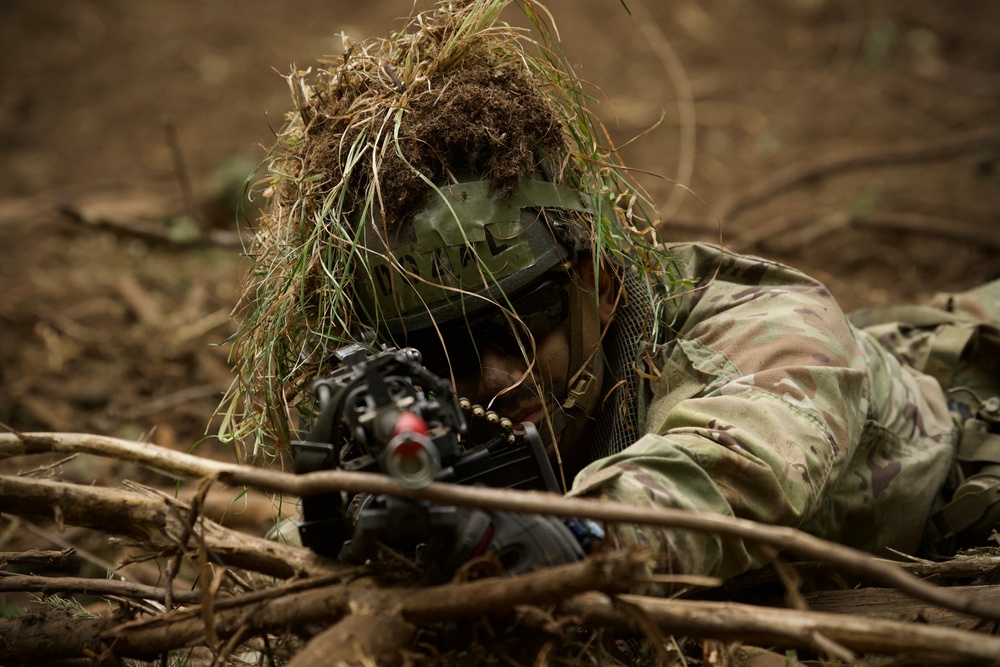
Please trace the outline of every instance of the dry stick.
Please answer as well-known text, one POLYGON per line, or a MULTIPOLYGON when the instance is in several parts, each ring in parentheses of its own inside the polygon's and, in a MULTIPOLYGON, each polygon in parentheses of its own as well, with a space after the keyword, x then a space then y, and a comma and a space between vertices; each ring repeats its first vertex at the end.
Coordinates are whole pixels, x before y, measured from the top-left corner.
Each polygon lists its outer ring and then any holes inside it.
POLYGON ((155 244, 181 249, 208 246, 218 246, 230 248, 244 248, 247 242, 240 234, 223 230, 208 230, 190 238, 174 238, 163 225, 141 220, 119 221, 103 217, 96 217, 85 213, 70 204, 64 204, 59 207, 57 211, 73 222, 94 229, 111 232, 125 238, 136 238, 155 244))
POLYGON ((31 549, 19 552, 0 552, 0 568, 10 564, 27 565, 38 565, 58 567, 65 566, 76 553, 76 548, 66 548, 58 551, 31 549))
MULTIPOLYGON (((49 481, 0 476, 0 503, 6 512, 22 516, 51 517, 57 507, 61 509, 63 521, 67 524, 88 528, 149 543, 174 546, 185 530, 184 523, 169 505, 180 502, 148 498, 134 492, 49 481)), ((206 544, 216 559, 225 564, 285 578, 304 573, 312 575, 343 572, 353 569, 345 565, 325 559, 307 550, 252 536, 206 521, 199 525, 206 544)))
MULTIPOLYGON (((5 574, 0 576, 0 592, 36 592, 48 595, 55 593, 67 593, 114 597, 165 602, 167 595, 167 589, 115 580, 71 577, 52 577, 5 574)), ((200 600, 199 592, 172 592, 174 602, 195 603, 200 600)))
POLYGON ((792 216, 779 216, 739 233, 737 238, 741 247, 764 245, 773 251, 790 252, 815 243, 846 228, 886 230, 941 237, 970 244, 1000 249, 1000 234, 990 223, 938 217, 912 213, 886 211, 862 215, 854 215, 841 211, 818 216, 813 215, 807 220, 792 216))
MULTIPOLYGON (((681 636, 738 641, 766 646, 775 644, 803 648, 815 648, 815 633, 857 652, 891 654, 913 653, 924 658, 924 664, 939 664, 949 658, 958 658, 977 664, 997 664, 1000 659, 1000 637, 934 626, 838 614, 781 609, 734 603, 660 599, 633 595, 620 595, 621 599, 641 610, 666 633, 681 636)), ((632 618, 615 607, 608 598, 600 594, 584 594, 560 603, 556 611, 580 618, 582 623, 635 631, 632 618)))
MULTIPOLYGON (((938 562, 919 560, 915 562, 907 562, 884 560, 889 565, 900 568, 921 579, 935 578, 946 579, 991 577, 1000 571, 1000 556, 982 554, 957 556, 948 561, 938 562)), ((734 591, 757 587, 774 582, 778 579, 777 573, 766 568, 737 576, 725 582, 727 590, 734 591)), ((828 562, 795 562, 795 568, 804 576, 828 576, 835 571, 828 562)), ((955 586, 949 586, 953 591, 955 586)))
POLYGON ((810 161, 789 166, 723 200, 716 208, 712 220, 720 219, 724 222, 731 222, 737 215, 798 184, 821 177, 853 169, 874 167, 892 164, 933 161, 948 159, 976 150, 994 149, 1000 146, 1000 129, 988 127, 932 141, 907 143, 873 149, 855 149, 835 152, 810 161))
POLYGON ((855 575, 904 591, 914 597, 956 611, 1000 622, 1000 607, 957 596, 942 588, 915 578, 901 569, 858 550, 821 539, 790 527, 777 527, 728 516, 696 513, 681 509, 664 507, 649 508, 591 499, 569 498, 548 493, 476 487, 435 482, 420 490, 407 489, 388 476, 372 473, 355 473, 336 470, 297 475, 204 459, 151 445, 89 434, 42 433, 0 434, 0 457, 48 451, 85 452, 131 461, 174 473, 196 477, 214 475, 222 482, 301 496, 337 491, 384 494, 402 498, 431 501, 439 504, 568 517, 585 517, 608 522, 629 523, 686 529, 767 543, 806 558, 832 563, 855 575))
MULTIPOLYGON (((195 530, 195 525, 201 515, 201 509, 210 484, 203 479, 198 491, 195 495, 185 513, 186 517, 180 520, 183 530, 179 538, 174 541, 180 546, 167 564, 165 585, 166 591, 166 601, 165 605, 168 610, 173 607, 173 585, 175 576, 179 571, 187 551, 187 547, 195 530)), ((204 575, 203 563, 199 563, 199 575, 204 575)), ((202 545, 198 544, 199 558, 203 552, 202 545)), ((207 582, 199 576, 202 586, 206 586, 207 582)), ((208 625, 208 635, 211 636, 211 627, 208 625)))

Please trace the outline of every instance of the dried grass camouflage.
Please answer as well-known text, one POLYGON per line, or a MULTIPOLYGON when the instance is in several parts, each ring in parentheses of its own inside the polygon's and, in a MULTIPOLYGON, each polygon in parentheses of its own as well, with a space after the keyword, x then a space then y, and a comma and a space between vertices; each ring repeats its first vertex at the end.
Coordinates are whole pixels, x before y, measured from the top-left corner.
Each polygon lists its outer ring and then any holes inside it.
MULTIPOLYGON (((652 240, 653 221, 645 197, 624 176, 602 127, 587 110, 584 88, 560 53, 550 15, 541 4, 527 0, 480 0, 472 2, 442 2, 408 20, 402 29, 382 38, 348 44, 341 57, 288 77, 295 105, 266 163, 259 185, 270 201, 248 253, 253 263, 245 288, 233 356, 239 378, 222 405, 225 417, 220 433, 224 440, 281 445, 287 442, 293 412, 301 403, 311 380, 325 371, 323 351, 353 339, 358 319, 349 287, 353 279, 369 279, 357 254, 358 221, 376 212, 389 228, 400 223, 455 166, 476 168, 501 196, 541 163, 553 180, 588 193, 594 203, 595 217, 585 230, 594 253, 610 258, 628 255, 637 266, 670 276, 669 257, 652 240), (522 9, 531 28, 515 28, 499 18, 509 5, 522 9)), ((665 295, 660 291, 647 295, 658 307, 665 295)))

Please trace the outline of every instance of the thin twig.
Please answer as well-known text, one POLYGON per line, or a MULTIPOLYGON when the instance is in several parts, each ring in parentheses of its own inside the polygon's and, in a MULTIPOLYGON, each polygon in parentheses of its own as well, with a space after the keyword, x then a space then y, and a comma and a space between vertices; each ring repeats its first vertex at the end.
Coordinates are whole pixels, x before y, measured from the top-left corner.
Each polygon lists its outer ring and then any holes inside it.
MULTIPOLYGON (((0 592, 36 592, 48 595, 55 593, 73 593, 106 597, 111 596, 130 599, 151 600, 163 603, 168 599, 168 589, 118 580, 70 577, 53 577, 22 575, 3 573, 0 577, 0 592)), ((173 592, 174 601, 188 604, 200 602, 199 592, 173 592)))
POLYGON ((175 124, 170 121, 164 121, 164 130, 166 139, 170 149, 176 175, 180 186, 185 207, 189 215, 197 224, 202 231, 206 226, 198 210, 196 205, 190 178, 178 138, 175 124))
POLYGON ((184 249, 208 246, 214 246, 243 249, 248 241, 236 233, 213 229, 205 231, 191 237, 175 238, 161 225, 139 220, 132 220, 127 222, 114 220, 104 217, 96 217, 85 213, 70 204, 63 204, 57 211, 71 221, 93 229, 108 231, 127 238, 135 238, 155 244, 178 249, 184 249))
POLYGON ((987 127, 931 141, 905 143, 875 148, 851 149, 822 155, 818 158, 786 167, 724 199, 715 208, 715 216, 725 223, 731 223, 735 217, 792 187, 819 178, 854 169, 868 168, 905 163, 926 162, 950 159, 970 152, 982 150, 996 150, 1000 145, 1000 128, 987 127))

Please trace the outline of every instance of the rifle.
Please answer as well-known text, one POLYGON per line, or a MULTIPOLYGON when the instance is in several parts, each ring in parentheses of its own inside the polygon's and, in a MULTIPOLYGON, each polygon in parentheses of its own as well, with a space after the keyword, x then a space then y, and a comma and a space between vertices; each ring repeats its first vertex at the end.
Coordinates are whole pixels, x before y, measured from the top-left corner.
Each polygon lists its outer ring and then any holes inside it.
MULTIPOLYGON (((312 389, 319 413, 305 439, 292 442, 294 471, 300 473, 331 469, 385 473, 409 488, 420 488, 434 481, 561 492, 537 429, 527 422, 518 425, 458 398, 449 382, 423 367, 418 349, 383 347, 374 351, 360 343, 337 349, 333 374, 316 381, 312 389), (466 413, 486 424, 470 428, 466 413)), ((380 542, 422 561, 432 563, 445 549, 452 548, 459 525, 458 509, 379 495, 360 494, 348 499, 339 492, 302 497, 303 520, 298 530, 304 545, 325 556, 358 563, 374 556, 380 542)))

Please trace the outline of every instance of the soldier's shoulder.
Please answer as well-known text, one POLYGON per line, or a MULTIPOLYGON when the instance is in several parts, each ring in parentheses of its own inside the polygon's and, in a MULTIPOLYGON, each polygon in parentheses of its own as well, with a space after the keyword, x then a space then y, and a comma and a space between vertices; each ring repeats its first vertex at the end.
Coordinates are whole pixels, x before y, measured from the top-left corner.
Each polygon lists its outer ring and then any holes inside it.
MULTIPOLYGON (((823 283, 799 270, 779 262, 752 255, 735 253, 711 244, 699 243, 685 243, 668 246, 678 271, 692 286, 677 296, 676 307, 678 322, 694 315, 698 321, 723 314, 741 318, 766 317, 770 329, 792 326, 804 319, 839 321, 845 318, 834 297, 823 283)), ((760 321, 754 327, 764 326, 760 321)))
POLYGON ((670 255, 682 277, 692 280, 703 286, 713 282, 737 284, 743 286, 786 285, 805 285, 825 288, 819 280, 793 267, 774 260, 746 253, 737 253, 718 245, 700 242, 666 244, 670 255))

